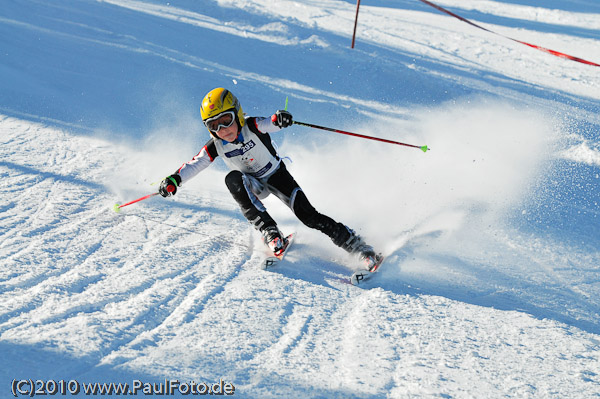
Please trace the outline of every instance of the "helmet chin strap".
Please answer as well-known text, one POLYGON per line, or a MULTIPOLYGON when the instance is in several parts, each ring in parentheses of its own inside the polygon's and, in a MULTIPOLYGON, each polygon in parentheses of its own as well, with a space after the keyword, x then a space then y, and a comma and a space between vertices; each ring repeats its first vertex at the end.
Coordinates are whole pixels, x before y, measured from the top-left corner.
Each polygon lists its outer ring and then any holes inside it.
POLYGON ((238 136, 241 133, 242 127, 241 123, 238 115, 236 111, 235 116, 235 118, 236 124, 238 128, 238 136))
POLYGON ((243 138, 241 141, 240 138, 242 128, 237 115, 236 113, 235 119, 237 128, 237 132, 236 139, 233 140, 233 143, 239 143, 243 142, 243 138))
MULTIPOLYGON (((241 139, 241 128, 239 124, 237 124, 238 128, 237 135, 233 142, 234 143, 238 144, 239 143, 243 143, 243 136, 241 139)), ((237 122, 237 115, 236 117, 236 124, 237 122)))

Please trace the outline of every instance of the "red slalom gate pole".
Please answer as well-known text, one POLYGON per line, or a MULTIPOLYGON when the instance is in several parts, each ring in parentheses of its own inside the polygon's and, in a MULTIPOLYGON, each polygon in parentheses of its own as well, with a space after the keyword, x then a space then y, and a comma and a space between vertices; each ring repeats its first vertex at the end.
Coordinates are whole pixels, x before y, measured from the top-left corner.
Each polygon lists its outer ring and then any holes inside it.
POLYGON ((423 3, 451 16, 471 25, 475 27, 491 33, 530 47, 547 53, 558 57, 567 59, 589 65, 600 67, 600 64, 589 61, 584 59, 546 48, 533 44, 512 38, 508 36, 492 31, 454 13, 427 0, 418 0, 423 3))
POLYGON ((119 205, 118 203, 114 205, 113 210, 116 212, 120 212, 120 209, 126 206, 139 202, 159 194, 160 193, 156 192, 142 197, 129 202, 122 205, 119 205))
POLYGON ((294 124, 324 130, 342 134, 356 137, 378 141, 390 144, 400 145, 403 146, 420 149, 421 151, 426 152, 431 149, 427 145, 421 146, 414 145, 375 137, 359 134, 331 128, 321 126, 303 122, 293 121, 294 124))

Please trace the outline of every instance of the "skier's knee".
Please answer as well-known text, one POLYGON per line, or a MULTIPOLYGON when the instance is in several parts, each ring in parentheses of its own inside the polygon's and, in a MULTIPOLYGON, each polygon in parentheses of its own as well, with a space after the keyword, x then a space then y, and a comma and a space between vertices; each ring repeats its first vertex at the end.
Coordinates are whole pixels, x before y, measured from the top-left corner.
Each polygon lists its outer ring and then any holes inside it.
POLYGON ((243 175, 240 171, 235 170, 230 172, 229 172, 225 178, 225 182, 230 192, 235 195, 235 194, 240 192, 244 190, 243 175))

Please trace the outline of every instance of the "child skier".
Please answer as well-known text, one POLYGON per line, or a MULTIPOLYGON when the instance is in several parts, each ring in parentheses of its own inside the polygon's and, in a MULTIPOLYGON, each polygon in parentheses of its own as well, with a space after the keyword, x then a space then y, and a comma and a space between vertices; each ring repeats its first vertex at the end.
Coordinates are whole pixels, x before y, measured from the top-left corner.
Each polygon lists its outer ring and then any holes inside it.
POLYGON ((269 119, 262 117, 245 117, 237 98, 229 91, 223 88, 216 88, 209 92, 202 101, 200 110, 202 119, 212 137, 192 160, 184 164, 173 174, 162 181, 159 192, 163 197, 174 195, 179 187, 210 165, 219 155, 231 170, 225 178, 225 183, 248 221, 262 233, 264 243, 278 256, 284 249, 286 242, 277 225, 260 200, 271 194, 275 195, 290 208, 302 223, 311 228, 317 229, 331 238, 334 244, 353 254, 357 254, 369 271, 374 271, 378 265, 379 257, 355 232, 346 226, 315 210, 280 158, 272 143, 270 134, 292 125, 292 115, 284 110, 279 110, 269 119))

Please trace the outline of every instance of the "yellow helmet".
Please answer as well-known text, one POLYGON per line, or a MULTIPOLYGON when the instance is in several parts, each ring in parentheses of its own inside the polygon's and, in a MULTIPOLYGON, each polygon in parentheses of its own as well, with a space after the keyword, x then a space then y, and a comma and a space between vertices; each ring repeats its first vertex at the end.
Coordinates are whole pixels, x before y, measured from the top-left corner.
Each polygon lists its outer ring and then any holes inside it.
MULTIPOLYGON (((223 88, 215 88, 206 94, 201 104, 200 110, 202 119, 205 124, 207 119, 211 119, 224 112, 233 110, 236 116, 236 120, 240 128, 244 127, 245 122, 243 110, 237 98, 229 91, 223 88)), ((209 133, 214 134, 212 133, 209 128, 209 133)))

